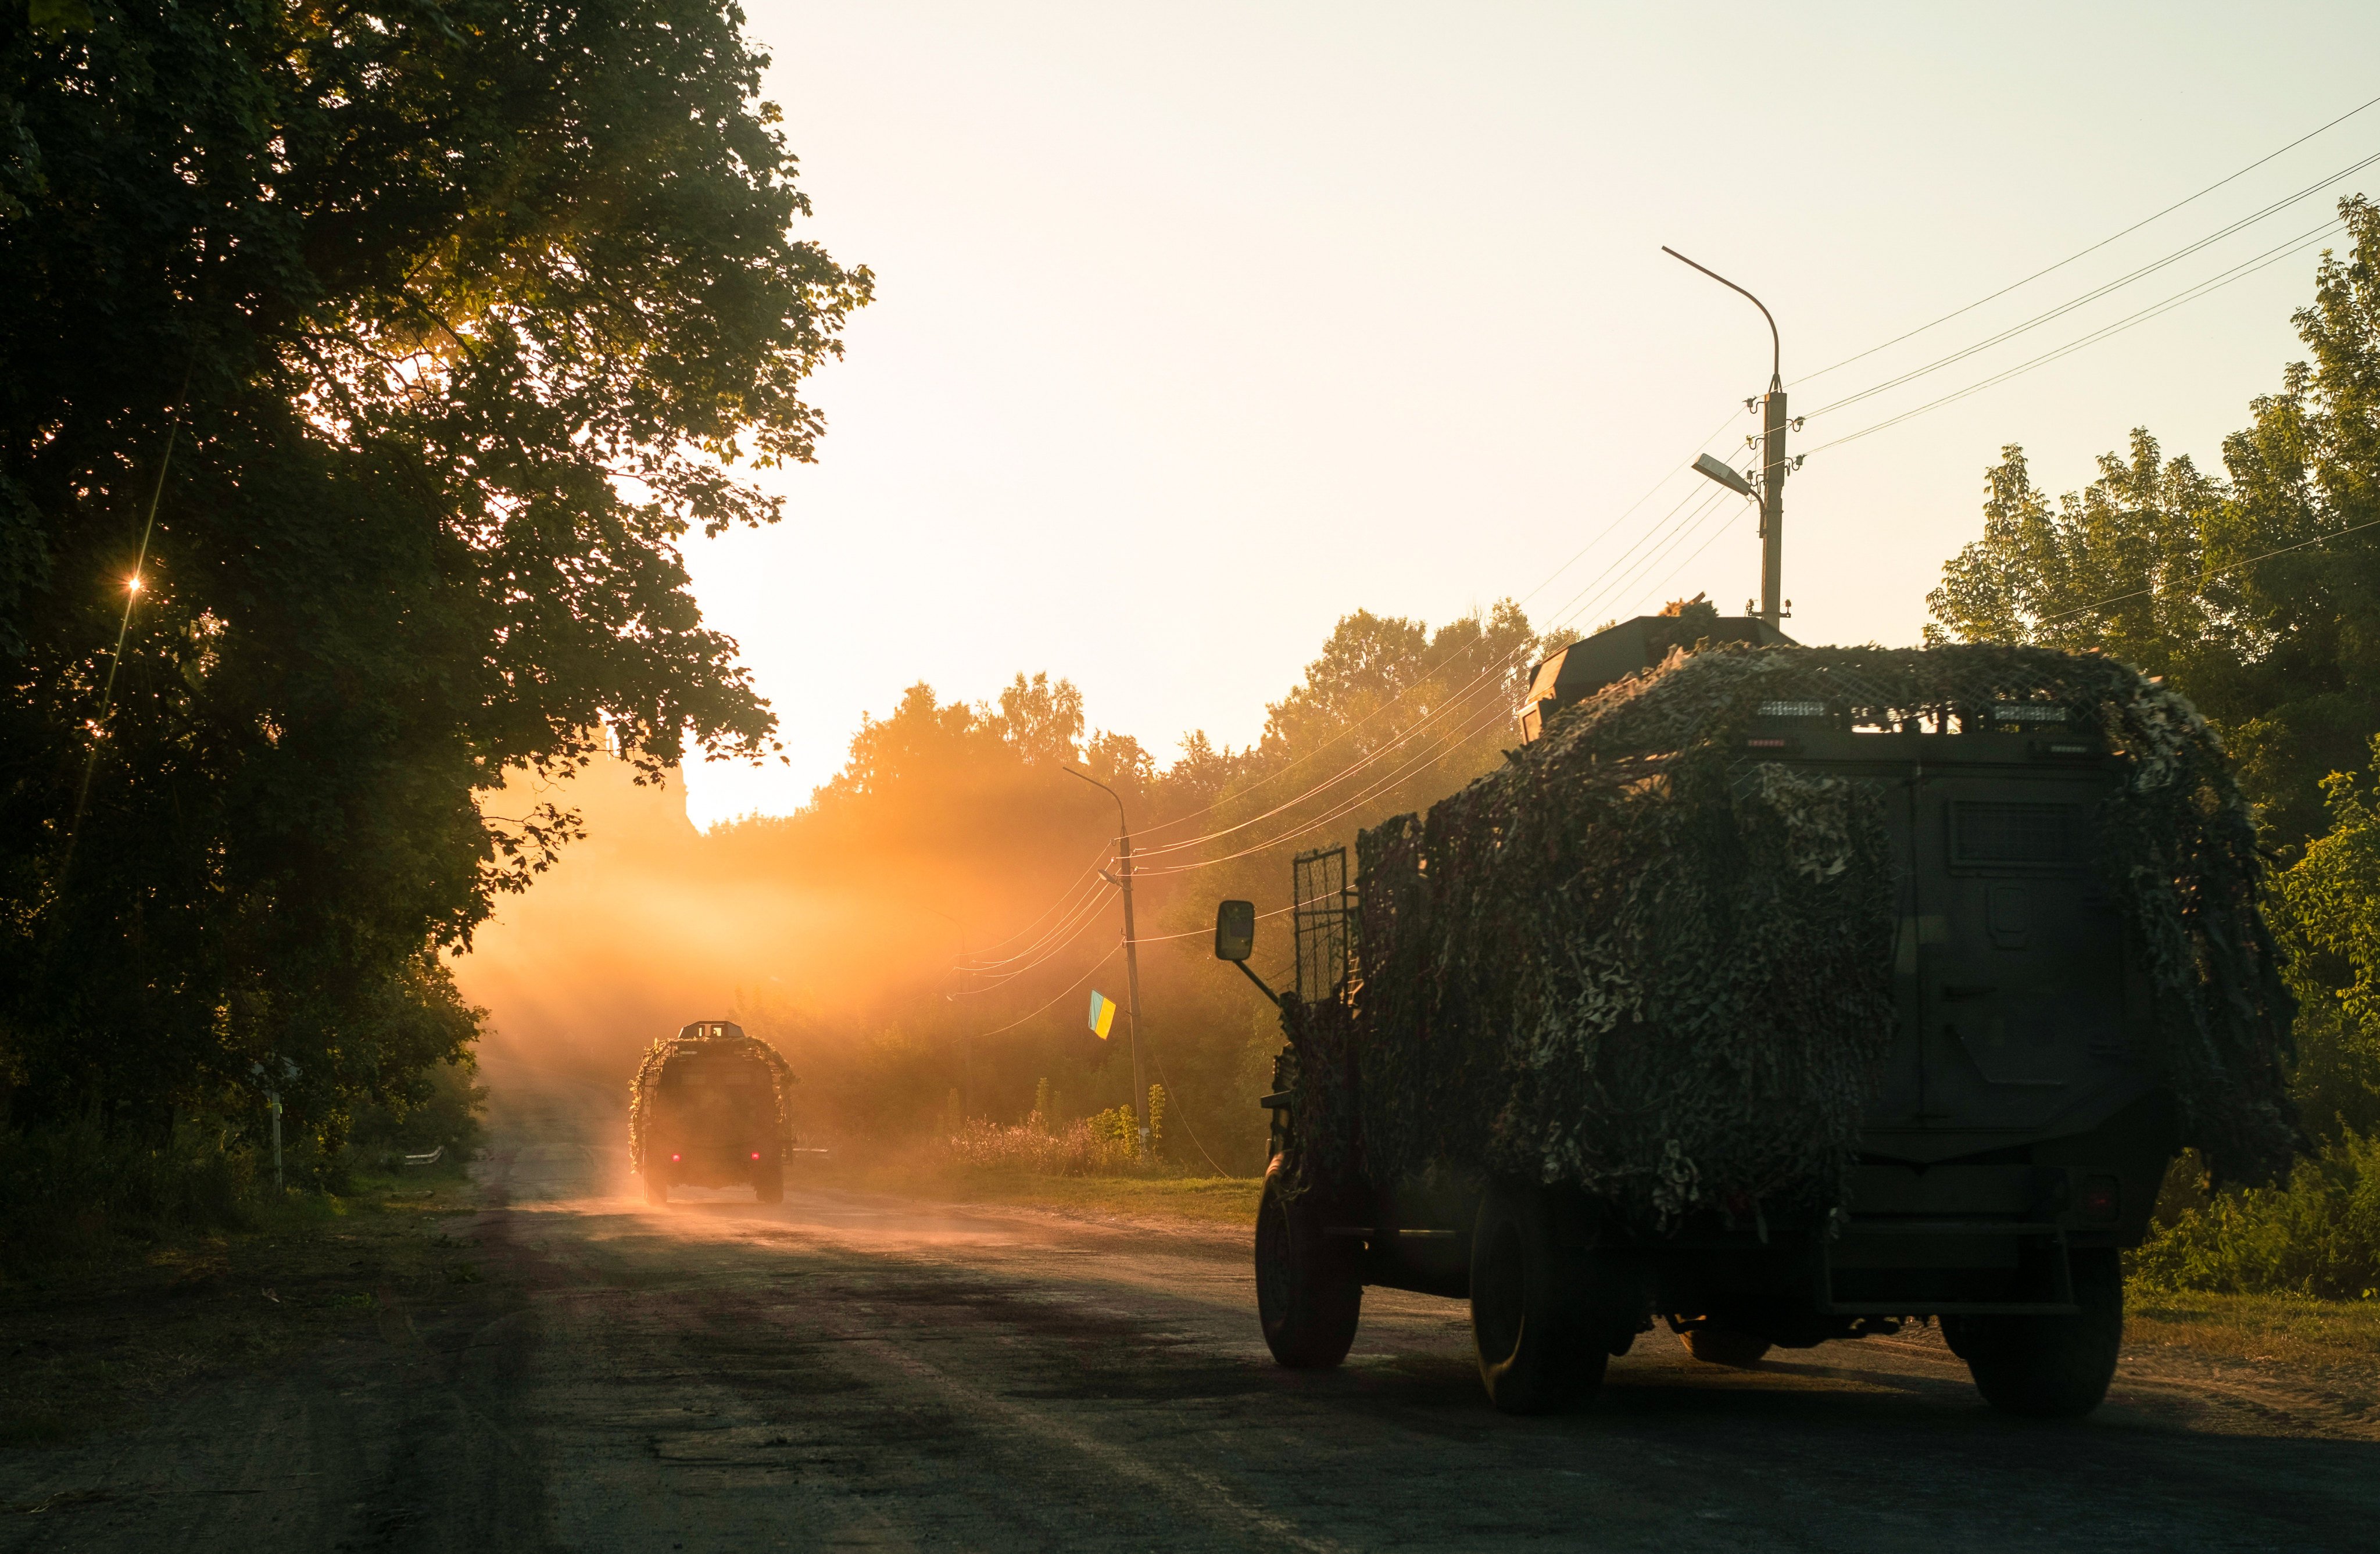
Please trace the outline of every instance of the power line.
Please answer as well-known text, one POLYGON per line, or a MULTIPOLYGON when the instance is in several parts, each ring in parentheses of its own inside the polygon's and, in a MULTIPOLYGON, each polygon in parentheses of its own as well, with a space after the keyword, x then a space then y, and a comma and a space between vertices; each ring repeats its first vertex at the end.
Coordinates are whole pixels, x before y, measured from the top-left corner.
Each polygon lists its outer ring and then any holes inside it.
POLYGON ((1807 450, 1803 457, 1864 437, 1992 387, 2110 337, 2247 276, 2315 245, 2344 228, 2344 223, 2334 222, 2318 230, 2313 238, 2295 238, 2141 310, 2047 352, 1951 393, 1807 450))
MULTIPOLYGON (((1248 786, 1188 813, 1148 827, 1143 834, 1148 836, 1177 827, 1249 794, 1319 756, 1343 739, 1348 737, 1412 692, 1410 685, 1312 750, 1297 756, 1279 769, 1253 780, 1248 786)), ((1675 478, 1692 468, 1693 455, 1686 459, 1665 473, 1639 497, 1626 506, 1606 527, 1526 593, 1516 598, 1515 604, 1526 604, 1617 528, 1621 523, 1675 478)), ((1706 451, 1737 417, 1733 411, 1697 445, 1697 454, 1706 451)))
POLYGON ((1087 903, 1097 901, 1102 881, 1095 878, 1108 855, 1103 853, 1099 861, 1060 899, 1064 907, 1050 928, 1014 954, 991 960, 965 956, 953 963, 954 968, 974 974, 989 972, 1030 956, 1055 935, 1067 931, 1087 903))
POLYGON ((1838 399, 1804 414, 1802 419, 1812 419, 1901 385, 2020 335, 2161 270, 2266 218, 2316 190, 2380 161, 2378 152, 2338 174, 2134 271, 1952 353, 1838 399))
POLYGON ((2016 282, 1903 334, 1834 362, 1797 380, 1796 387, 1925 333, 2010 293, 2111 244, 2193 202, 2380 103, 2377 96, 2192 194, 2118 232, 2016 282))
POLYGON ((1030 960, 1010 970, 983 980, 979 986, 956 989, 948 996, 953 998, 978 996, 993 990, 1039 967, 1065 952, 1099 921, 1101 900, 1095 896, 1087 899, 1083 906, 1070 921, 1064 939, 1054 942, 1030 960))
MULTIPOLYGON (((1352 777, 1402 746, 1497 676, 1509 671, 1524 652, 1532 652, 1548 630, 1481 669, 1470 681, 1450 692, 1439 707, 1364 758, 1261 814, 1217 831, 1143 850, 1142 856, 1172 854, 1233 834, 1299 806, 1327 789, 1352 777)), ((1568 600, 1548 625, 1557 630, 1572 615, 1586 613, 1574 608, 1592 592, 1599 602, 1613 597, 1649 564, 1656 565, 1664 551, 1662 540, 1677 513, 1703 494, 1704 504, 1679 527, 1691 526, 1706 511, 1713 496, 1692 491, 1623 552, 1615 565, 1649 540, 1655 547, 1614 579, 1609 572, 1568 600)), ((1409 695, 1415 686, 1408 686, 1372 715, 1409 695)))
MULTIPOLYGON (((1418 765, 1442 758, 1450 749, 1448 737, 1441 735, 1429 747, 1384 779, 1322 817, 1233 852, 1195 862, 1144 869, 1149 873, 1185 873, 1261 852, 1312 831, 1400 781, 1418 765)), ((1609 579, 1593 595, 1598 605, 1617 596, 1668 555, 1692 533, 1715 504, 1728 493, 1715 489, 1694 511, 1675 526, 1671 533, 1617 579, 1609 579)), ((1485 671, 1390 743, 1339 775, 1349 775, 1419 734, 1434 722, 1473 699, 1490 681, 1491 671, 1485 671)), ((1495 721, 1491 718, 1478 721, 1453 739, 1455 748, 1475 737, 1495 721)), ((1261 818, 1295 806, 1340 779, 1336 777, 1261 818)), ((1587 596, 1585 589, 1570 602, 1574 606, 1587 596)), ((1490 709, 1500 717, 1507 710, 1490 709)))
POLYGON ((1289 831, 1230 853, 1187 864, 1171 866, 1142 871, 1153 875, 1186 873, 1269 850, 1342 817, 1378 794, 1394 786, 1419 765, 1440 759, 1508 714, 1506 708, 1490 706, 1486 716, 1452 735, 1442 735, 1431 747, 1369 787, 1342 801, 1337 807, 1289 831))
POLYGON ((1009 935, 984 947, 986 952, 998 949, 1028 933, 1057 908, 1058 903, 1069 900, 1076 890, 1096 872, 1109 856, 1110 845, 1103 844, 1084 870, 1049 908, 1009 935))
POLYGON ((979 1038, 1002 1034, 1038 1017, 1079 989, 1121 953, 1123 947, 1120 942, 1074 983, 1045 1003, 1028 1014, 1000 1026, 978 1033, 979 1038))

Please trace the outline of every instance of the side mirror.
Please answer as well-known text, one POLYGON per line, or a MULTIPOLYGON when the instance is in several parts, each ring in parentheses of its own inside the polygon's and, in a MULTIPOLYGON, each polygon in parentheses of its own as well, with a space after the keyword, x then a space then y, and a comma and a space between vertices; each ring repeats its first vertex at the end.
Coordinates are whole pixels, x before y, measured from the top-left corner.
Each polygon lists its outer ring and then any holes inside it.
POLYGON ((1252 955, 1255 933, 1256 914, 1253 903, 1245 900, 1225 900, 1219 904, 1216 919, 1214 953, 1218 960, 1244 964, 1252 955))

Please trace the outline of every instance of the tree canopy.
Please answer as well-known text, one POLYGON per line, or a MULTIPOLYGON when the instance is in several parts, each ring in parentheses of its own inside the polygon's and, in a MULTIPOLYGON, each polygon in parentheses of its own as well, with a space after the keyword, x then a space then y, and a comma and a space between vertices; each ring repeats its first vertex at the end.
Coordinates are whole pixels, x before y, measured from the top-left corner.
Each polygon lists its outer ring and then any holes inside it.
POLYGON ((572 834, 558 805, 483 818, 476 802, 513 771, 567 771, 608 740, 655 772, 695 746, 752 756, 769 749, 774 718, 687 590, 681 539, 779 516, 736 467, 812 457, 823 421, 802 390, 872 283, 796 235, 808 209, 737 7, 689 0, 459 0, 316 8, 234 0, 215 5, 39 5, 0 17, 0 1105, 156 1118, 241 1083, 267 1057, 297 1062, 296 1112, 332 1126, 349 1098, 388 1094, 461 1050, 474 1026, 436 964, 572 834))
POLYGON ((2111 655, 2168 677, 2217 726, 2281 869, 2265 899, 2301 1007, 2296 1088, 2310 1127, 2380 1126, 2380 829, 2366 780, 2380 726, 2380 207, 2359 196, 2340 202, 2352 248, 2323 256, 2312 301, 2292 316, 2310 358, 2283 368, 2277 391, 2252 401, 2249 425, 2223 440, 2220 474, 2166 454, 2147 429, 2134 430, 2127 452, 2103 455, 2089 486, 2053 501, 2035 483, 2022 448, 2011 443, 1987 475, 1983 533, 1950 560, 1930 599, 1929 640, 2029 642, 2111 655))
POLYGON ((2311 303, 2292 316, 2311 359, 2286 367, 2277 391, 2252 402, 2250 425, 2224 439, 2221 475, 2202 471, 2187 457, 2167 458, 2149 431, 2135 430, 2128 452, 2102 455, 2096 480, 2054 502, 2036 486, 2022 448, 2011 444, 1986 478, 1984 532, 1946 565, 1942 584, 1929 595, 1929 640, 2018 641, 2109 653, 2170 678, 2220 727, 2276 843, 2299 846, 2327 824, 2322 782, 2332 771, 2359 770, 2380 717, 2380 208, 2360 196, 2340 202, 2353 247, 2346 256, 2325 254, 2311 303))

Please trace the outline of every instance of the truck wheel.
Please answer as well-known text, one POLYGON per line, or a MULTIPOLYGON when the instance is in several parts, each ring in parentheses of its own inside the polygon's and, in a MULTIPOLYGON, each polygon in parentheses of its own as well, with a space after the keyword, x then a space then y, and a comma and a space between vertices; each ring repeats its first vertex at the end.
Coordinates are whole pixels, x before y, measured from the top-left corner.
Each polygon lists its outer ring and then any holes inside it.
POLYGON ((771 1160, 763 1164, 756 1171, 753 1184, 758 1200, 763 1203, 779 1204, 783 1201, 783 1171, 782 1161, 771 1160))
POLYGON ((1475 1223, 1470 1275, 1470 1299, 1475 1347, 1482 1380, 1496 1409, 1519 1415, 1548 1412, 1600 1388, 1609 1360, 1609 1349, 1585 1321, 1587 1258, 1557 1252, 1548 1205, 1537 1191, 1496 1186, 1489 1191, 1475 1223))
POLYGON ((1324 1368, 1338 1366, 1351 1347, 1360 1318, 1362 1286, 1350 1249, 1328 1240, 1310 1197, 1290 1200, 1283 1195, 1279 1159, 1267 1170, 1255 1234, 1255 1269, 1260 1324, 1269 1348, 1279 1365, 1292 1368, 1324 1368))
MULTIPOLYGON (((2122 1334, 2122 1285, 2118 1253, 2108 1248, 2080 1248, 2070 1252, 2070 1277, 2081 1313, 2075 1317, 1977 1316, 1958 1318, 1954 1351, 1963 1357, 1981 1393, 1991 1405, 2005 1413, 2034 1418, 2072 1418, 2087 1414, 2102 1402, 2116 1368, 2122 1334)), ((1945 1317, 1946 1338, 1953 1328, 1951 1318, 1945 1317)))
POLYGON ((669 1184, 666 1178, 657 1170, 649 1170, 643 1173, 643 1184, 646 1201, 651 1206, 665 1206, 668 1201, 669 1184))
POLYGON ((1757 1364, 1771 1347, 1769 1342, 1736 1329, 1706 1324, 1681 1334, 1681 1341, 1691 1356, 1698 1361, 1738 1368, 1748 1368, 1757 1364))

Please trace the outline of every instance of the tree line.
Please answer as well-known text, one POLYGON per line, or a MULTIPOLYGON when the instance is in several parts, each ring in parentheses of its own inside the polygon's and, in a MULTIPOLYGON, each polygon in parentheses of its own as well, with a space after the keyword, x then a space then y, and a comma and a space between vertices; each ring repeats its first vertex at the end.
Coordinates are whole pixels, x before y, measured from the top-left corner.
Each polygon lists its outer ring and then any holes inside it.
POLYGON ((811 457, 824 423, 803 390, 872 281, 797 236, 808 204, 738 10, 693 0, 465 0, 338 6, 32 0, 0 12, 0 1126, 91 1125, 153 1142, 194 1116, 252 1133, 267 1081, 285 1097, 294 1135, 334 1153, 352 1114, 422 1103, 478 1034, 444 961, 576 832, 565 803, 489 814, 477 802, 512 773, 567 774, 609 744, 654 773, 687 752, 764 755, 775 722, 727 637, 703 625, 678 553, 683 536, 776 520, 749 468, 811 457))

